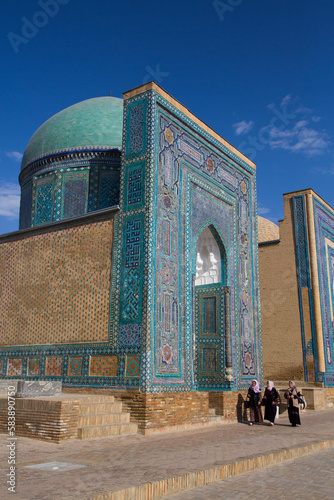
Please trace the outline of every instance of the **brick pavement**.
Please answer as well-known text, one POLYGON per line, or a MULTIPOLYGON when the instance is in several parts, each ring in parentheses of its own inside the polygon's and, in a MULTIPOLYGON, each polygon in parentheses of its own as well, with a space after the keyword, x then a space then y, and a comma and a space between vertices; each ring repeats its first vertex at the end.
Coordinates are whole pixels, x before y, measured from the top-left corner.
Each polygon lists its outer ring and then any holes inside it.
MULTIPOLYGON (((94 439, 84 441, 76 440, 67 441, 57 444, 24 438, 18 438, 16 443, 17 461, 17 478, 16 499, 21 500, 113 498, 107 494, 132 487, 137 488, 148 483, 162 481, 160 490, 164 491, 165 486, 162 480, 179 476, 187 477, 192 473, 198 473, 202 477, 201 471, 250 458, 250 463, 257 457, 268 456, 274 452, 284 453, 291 448, 303 446, 309 447, 314 443, 334 440, 334 411, 330 409, 321 411, 307 411, 302 414, 302 427, 292 428, 289 424, 286 415, 282 415, 276 426, 260 425, 230 424, 187 431, 146 436, 136 435, 94 439), (82 468, 65 471, 58 469, 49 471, 27 468, 25 466, 55 461, 84 465, 82 468)), ((0 437, 0 450, 1 470, 7 473, 8 443, 7 436, 3 434, 0 437)), ((0 498, 10 498, 3 474, 0 486, 0 498)), ((147 494, 141 497, 132 493, 127 499, 148 498, 147 494)), ((126 497, 114 495, 113 499, 126 497)))
POLYGON ((292 498, 306 500, 320 499, 325 500, 333 500, 334 496, 334 449, 330 449, 282 463, 270 466, 263 469, 228 478, 205 486, 170 496, 165 496, 164 500, 242 500, 246 498, 266 500, 279 499, 283 500, 292 498))

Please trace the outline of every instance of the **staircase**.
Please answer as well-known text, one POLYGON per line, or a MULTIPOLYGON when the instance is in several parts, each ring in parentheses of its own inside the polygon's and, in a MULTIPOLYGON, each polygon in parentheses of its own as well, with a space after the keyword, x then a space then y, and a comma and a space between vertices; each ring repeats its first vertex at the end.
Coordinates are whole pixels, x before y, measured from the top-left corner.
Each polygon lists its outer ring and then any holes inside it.
POLYGON ((79 404, 78 439, 82 439, 103 437, 137 433, 137 424, 130 422, 130 413, 122 411, 122 402, 115 402, 114 396, 103 396, 97 395, 95 396, 87 396, 81 399, 79 404))

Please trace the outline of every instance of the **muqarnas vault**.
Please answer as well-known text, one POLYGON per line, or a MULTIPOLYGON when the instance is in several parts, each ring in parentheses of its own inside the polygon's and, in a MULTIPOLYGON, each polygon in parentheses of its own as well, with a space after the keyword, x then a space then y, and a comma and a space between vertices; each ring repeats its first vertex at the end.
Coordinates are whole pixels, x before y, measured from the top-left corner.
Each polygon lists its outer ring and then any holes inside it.
POLYGON ((202 391, 234 391, 247 388, 252 378, 262 379, 257 243, 256 190, 255 165, 157 85, 152 82, 125 93, 123 99, 108 97, 90 99, 65 109, 48 120, 33 135, 24 154, 20 176, 21 196, 20 231, 0 237, 0 275, 1 369, 2 377, 27 379, 62 380, 64 386, 101 387, 131 389, 146 393, 198 394, 202 391))

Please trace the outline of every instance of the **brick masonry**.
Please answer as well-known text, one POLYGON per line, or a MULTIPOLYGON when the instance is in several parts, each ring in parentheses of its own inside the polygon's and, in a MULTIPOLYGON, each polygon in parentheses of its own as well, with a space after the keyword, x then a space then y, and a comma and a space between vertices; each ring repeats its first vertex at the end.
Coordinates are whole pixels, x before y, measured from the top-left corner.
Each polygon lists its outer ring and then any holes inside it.
POLYGON ((209 408, 215 409, 216 415, 224 417, 228 422, 243 421, 247 420, 247 416, 245 407, 244 403, 247 395, 247 391, 235 391, 225 392, 218 391, 214 392, 209 392, 209 408))
MULTIPOLYGON (((81 394, 93 394, 114 395, 116 400, 122 401, 124 410, 130 412, 131 416, 131 422, 138 423, 139 432, 146 433, 152 430, 163 430, 164 428, 182 426, 186 424, 190 426, 209 422, 209 392, 192 392, 159 394, 151 393, 144 393, 139 391, 133 390, 124 391, 120 390, 105 389, 75 388, 75 392, 81 394)), ((74 392, 72 388, 63 388, 63 392, 68 393, 74 392)))
POLYGON ((44 229, 43 233, 26 235, 13 241, 5 241, 0 243, 0 310, 1 344, 6 346, 37 345, 83 342, 108 342, 113 222, 112 220, 100 221, 57 230, 44 229))
POLYGON ((279 222, 280 243, 273 243, 259 246, 259 260, 261 303, 262 339, 264 380, 288 380, 304 380, 302 341, 298 296, 297 272, 296 263, 291 199, 284 197, 284 220, 279 222))
MULTIPOLYGON (((79 411, 79 402, 75 400, 61 401, 53 399, 45 400, 35 398, 31 399, 22 399, 16 398, 15 403, 15 435, 20 436, 40 439, 58 443, 64 440, 77 438, 78 421, 79 411)), ((8 403, 7 397, 0 399, 0 432, 7 433, 7 425, 8 403)))

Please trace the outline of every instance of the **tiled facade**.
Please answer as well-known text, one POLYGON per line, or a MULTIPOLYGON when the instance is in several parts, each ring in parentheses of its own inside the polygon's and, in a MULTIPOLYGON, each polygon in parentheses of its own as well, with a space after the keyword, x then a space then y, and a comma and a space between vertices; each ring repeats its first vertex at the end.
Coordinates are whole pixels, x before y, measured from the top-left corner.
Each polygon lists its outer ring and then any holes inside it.
POLYGON ((142 392, 176 394, 183 392, 234 390, 247 387, 253 377, 262 380, 262 369, 257 250, 256 185, 255 166, 154 83, 124 94, 123 155, 119 184, 116 170, 120 152, 91 151, 54 152, 49 158, 38 158, 26 165, 21 174, 22 193, 21 210, 22 227, 34 226, 31 230, 0 238, 0 272, 5 291, 0 296, 0 317, 3 325, 2 374, 9 376, 51 378, 72 386, 139 388, 142 392), (220 253, 221 280, 211 285, 195 286, 197 241, 204 230, 208 230, 220 253), (107 210, 119 200, 120 209, 107 210))
POLYGON ((289 378, 300 380, 322 382, 327 386, 334 386, 334 342, 333 338, 334 270, 334 210, 315 193, 311 189, 284 194, 284 220, 280 222, 280 239, 272 242, 261 242, 259 252, 260 258, 261 294, 263 325, 264 375, 270 378, 283 379, 289 378))

